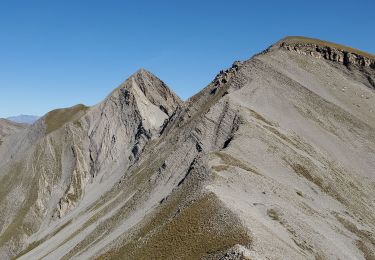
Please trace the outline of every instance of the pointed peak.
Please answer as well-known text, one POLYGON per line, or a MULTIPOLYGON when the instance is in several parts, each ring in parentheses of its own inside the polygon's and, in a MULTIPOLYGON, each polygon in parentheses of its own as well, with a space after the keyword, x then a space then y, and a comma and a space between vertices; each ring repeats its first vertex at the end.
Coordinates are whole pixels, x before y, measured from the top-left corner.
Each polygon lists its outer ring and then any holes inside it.
POLYGON ((125 81, 110 94, 110 97, 114 95, 123 95, 123 91, 126 90, 139 98, 139 93, 143 96, 153 104, 157 106, 162 108, 163 112, 169 115, 179 106, 183 103, 179 97, 160 79, 149 71, 143 68, 141 68, 134 73, 125 81))
POLYGON ((133 73, 130 77, 130 78, 133 77, 137 78, 141 77, 141 78, 145 77, 147 78, 151 77, 156 78, 159 80, 154 74, 147 70, 143 68, 138 69, 135 73, 133 73))
POLYGON ((168 88, 164 82, 152 73, 144 68, 141 68, 129 76, 126 80, 117 87, 114 91, 121 89, 128 88, 130 89, 133 86, 134 82, 138 84, 145 85, 143 84, 150 85, 149 87, 152 87, 153 83, 159 83, 164 85, 168 88), (150 81, 149 84, 146 84, 147 81, 150 81))
POLYGON ((129 88, 133 85, 132 84, 134 81, 138 83, 144 80, 153 80, 163 82, 159 78, 149 71, 143 68, 141 68, 132 74, 116 88, 113 92, 114 92, 117 90, 125 88, 129 88))

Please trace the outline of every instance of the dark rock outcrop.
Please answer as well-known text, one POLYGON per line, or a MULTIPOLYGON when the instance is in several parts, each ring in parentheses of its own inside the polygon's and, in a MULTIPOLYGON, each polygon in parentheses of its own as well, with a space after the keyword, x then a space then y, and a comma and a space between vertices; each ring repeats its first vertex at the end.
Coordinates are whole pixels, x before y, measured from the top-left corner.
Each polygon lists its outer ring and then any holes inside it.
POLYGON ((328 60, 342 63, 346 66, 351 65, 363 66, 368 67, 375 69, 375 59, 370 58, 364 56, 357 53, 351 52, 338 48, 311 43, 289 43, 284 41, 280 43, 280 47, 285 49, 289 51, 293 51, 304 55, 308 55, 312 56, 316 58, 322 58, 328 60))

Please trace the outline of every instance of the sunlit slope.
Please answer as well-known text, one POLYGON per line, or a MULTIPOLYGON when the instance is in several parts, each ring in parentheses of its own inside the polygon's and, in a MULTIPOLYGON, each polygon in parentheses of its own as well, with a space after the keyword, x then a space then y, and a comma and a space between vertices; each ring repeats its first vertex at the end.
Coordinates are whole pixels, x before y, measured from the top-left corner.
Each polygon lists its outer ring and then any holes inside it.
POLYGON ((102 103, 90 108, 80 106, 53 112, 42 119, 27 133, 7 141, 7 153, 0 145, 2 195, 0 201, 3 211, 0 220, 0 255, 5 259, 16 257, 22 259, 218 259, 240 259, 246 257, 253 259, 368 259, 374 258, 375 238, 374 190, 375 186, 375 137, 374 88, 375 76, 371 55, 365 57, 362 52, 317 40, 293 37, 284 39, 247 61, 234 63, 232 67, 222 72, 203 90, 183 103, 159 80, 149 72, 140 70, 114 91, 102 103))

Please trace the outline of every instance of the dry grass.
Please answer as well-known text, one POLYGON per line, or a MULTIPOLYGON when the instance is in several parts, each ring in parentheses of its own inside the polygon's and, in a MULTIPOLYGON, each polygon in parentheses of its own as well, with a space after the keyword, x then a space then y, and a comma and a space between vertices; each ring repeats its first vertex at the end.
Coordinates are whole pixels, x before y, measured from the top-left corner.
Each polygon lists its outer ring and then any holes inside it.
MULTIPOLYGON (((1 246, 10 241, 13 237, 19 236, 23 233, 32 233, 31 227, 28 227, 24 222, 26 216, 29 210, 37 199, 38 183, 38 176, 30 176, 30 183, 29 187, 33 187, 28 192, 26 198, 23 203, 21 207, 18 209, 16 214, 12 221, 6 228, 2 233, 0 237, 0 246, 1 246)), ((22 174, 23 168, 22 163, 16 163, 9 173, 0 180, 0 193, 1 197, 0 202, 6 198, 6 194, 17 185, 20 185, 20 182, 22 182, 22 174)))
POLYGON ((277 211, 276 210, 271 208, 272 209, 268 209, 267 211, 267 215, 272 219, 276 221, 280 221, 279 215, 277 211))
POLYGON ((360 230, 356 225, 352 223, 348 220, 344 218, 339 216, 339 214, 335 213, 337 214, 334 214, 336 218, 346 229, 361 239, 356 240, 356 245, 358 249, 362 252, 366 260, 374 260, 375 258, 375 238, 374 234, 371 233, 365 230, 360 230))
POLYGON ((70 224, 71 224, 72 220, 69 220, 69 221, 65 223, 50 235, 47 236, 39 240, 35 241, 28 245, 28 247, 22 251, 16 256, 13 258, 16 259, 36 248, 38 246, 44 242, 48 239, 54 236, 62 230, 67 226, 70 224))
POLYGON ((361 55, 370 59, 375 59, 375 55, 366 52, 350 47, 343 45, 330 42, 317 39, 299 36, 289 36, 281 40, 281 42, 285 42, 291 44, 314 44, 322 46, 327 46, 327 47, 339 49, 344 51, 361 55))
POLYGON ((362 252, 366 260, 375 260, 375 253, 373 249, 372 249, 361 240, 357 240, 356 243, 357 248, 362 252))
POLYGON ((321 190, 322 191, 344 204, 347 205, 346 201, 343 198, 332 185, 330 182, 326 182, 323 178, 312 172, 308 168, 301 164, 297 163, 291 163, 290 165, 294 171, 297 174, 318 186, 321 190))
MULTIPOLYGON (((236 167, 240 168, 249 172, 260 175, 261 174, 246 164, 230 155, 226 153, 222 152, 216 152, 215 155, 219 157, 225 165, 236 167)), ((223 170, 223 167, 220 167, 221 170, 223 170)))
POLYGON ((229 166, 227 165, 219 164, 221 165, 216 165, 211 168, 218 172, 225 171, 229 169, 229 166))
POLYGON ((302 165, 297 163, 292 163, 294 164, 290 164, 290 165, 294 171, 294 172, 312 182, 318 186, 318 187, 323 188, 322 184, 322 180, 316 176, 313 175, 306 167, 302 165))
POLYGON ((299 147, 294 143, 296 142, 294 142, 284 134, 283 134, 276 129, 276 128, 266 125, 263 126, 263 127, 271 132, 281 139, 284 140, 284 141, 289 143, 296 147, 299 147))
POLYGON ((88 108, 88 107, 85 106, 81 104, 77 105, 70 108, 60 109, 54 110, 48 113, 45 118, 45 122, 47 126, 46 134, 47 133, 48 134, 58 129, 68 122, 74 121, 80 118, 88 108))
MULTIPOLYGON (((14 187, 19 186, 22 190, 22 192, 25 196, 23 203, 12 210, 16 211, 11 223, 6 227, 4 229, 0 237, 0 246, 14 244, 14 252, 19 252, 23 249, 23 245, 19 243, 24 235, 29 236, 37 231, 39 218, 31 217, 30 211, 31 212, 36 209, 35 204, 38 198, 38 188, 41 174, 44 171, 50 170, 57 174, 61 172, 60 168, 61 164, 58 159, 55 167, 50 168, 41 162, 34 170, 27 171, 25 167, 25 163, 21 161, 12 164, 8 170, 4 169, 4 170, 9 172, 0 179, 0 207, 7 207, 6 200, 7 196, 14 187)), ((44 158, 48 160, 44 149, 42 149, 43 143, 38 144, 33 153, 33 158, 44 158)), ((60 156, 56 156, 56 158, 60 158, 60 156)))
MULTIPOLYGON (((115 251, 108 252, 98 259, 199 259, 212 253, 228 249, 237 244, 248 245, 251 241, 246 231, 232 213, 224 209, 214 195, 207 195, 202 198, 197 200, 181 211, 176 216, 159 227, 153 225, 159 223, 160 215, 156 215, 153 221, 141 231, 140 235, 145 235, 145 237, 140 237, 135 243, 134 240, 115 251)), ((162 216, 166 212, 161 212, 162 216)))
POLYGON ((312 245, 310 245, 307 241, 302 238, 300 234, 298 234, 294 228, 285 220, 287 219, 282 218, 282 214, 276 209, 271 208, 267 210, 267 214, 272 220, 276 221, 281 225, 289 232, 290 236, 290 237, 295 244, 304 251, 307 251, 314 255, 315 259, 326 259, 321 256, 320 257, 319 253, 314 251, 312 245))
POLYGON ((366 202, 370 200, 362 190, 364 187, 359 184, 354 179, 350 178, 349 174, 344 172, 331 163, 327 163, 327 169, 322 172, 321 170, 317 169, 311 161, 301 159, 300 163, 295 162, 295 160, 287 159, 284 158, 285 162, 288 163, 295 173, 316 185, 323 192, 344 205, 351 209, 354 214, 373 223, 374 219, 372 209, 367 207, 366 202))
POLYGON ((270 125, 271 126, 277 126, 277 124, 270 121, 266 119, 261 115, 255 111, 249 108, 247 108, 247 109, 253 117, 265 123, 266 124, 270 125))
POLYGON ((121 185, 107 194, 101 199, 99 203, 93 204, 87 211, 98 211, 78 229, 59 245, 60 246, 70 240, 92 224, 98 223, 94 231, 89 234, 85 239, 77 244, 70 252, 65 255, 62 259, 71 259, 76 253, 80 252, 96 241, 99 237, 109 235, 124 219, 128 218, 131 213, 136 207, 137 200, 139 200, 141 196, 144 196, 141 191, 147 191, 150 189, 148 180, 150 179, 150 176, 158 170, 164 162, 164 159, 160 159, 159 157, 153 157, 151 161, 147 160, 134 170, 128 173, 128 178, 122 181, 121 185), (125 204, 110 217, 102 221, 98 221, 113 209, 114 205, 121 203, 131 192, 118 196, 111 203, 105 204, 122 189, 123 188, 129 191, 134 191, 138 189, 125 204))

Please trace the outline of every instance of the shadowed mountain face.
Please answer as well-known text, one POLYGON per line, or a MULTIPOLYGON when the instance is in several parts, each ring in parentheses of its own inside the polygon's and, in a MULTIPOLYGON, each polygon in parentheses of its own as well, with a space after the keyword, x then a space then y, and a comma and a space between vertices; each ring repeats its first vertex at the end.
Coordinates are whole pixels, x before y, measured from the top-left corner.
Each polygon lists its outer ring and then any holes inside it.
POLYGON ((0 148, 0 258, 39 259, 244 259, 373 259, 375 246, 375 203, 373 193, 375 186, 375 94, 374 90, 375 74, 372 56, 345 46, 299 37, 290 37, 280 41, 262 53, 244 62, 237 62, 229 69, 220 73, 207 87, 184 103, 161 81, 145 70, 138 71, 96 106, 87 107, 83 105, 52 111, 24 131, 8 136, 0 148))

